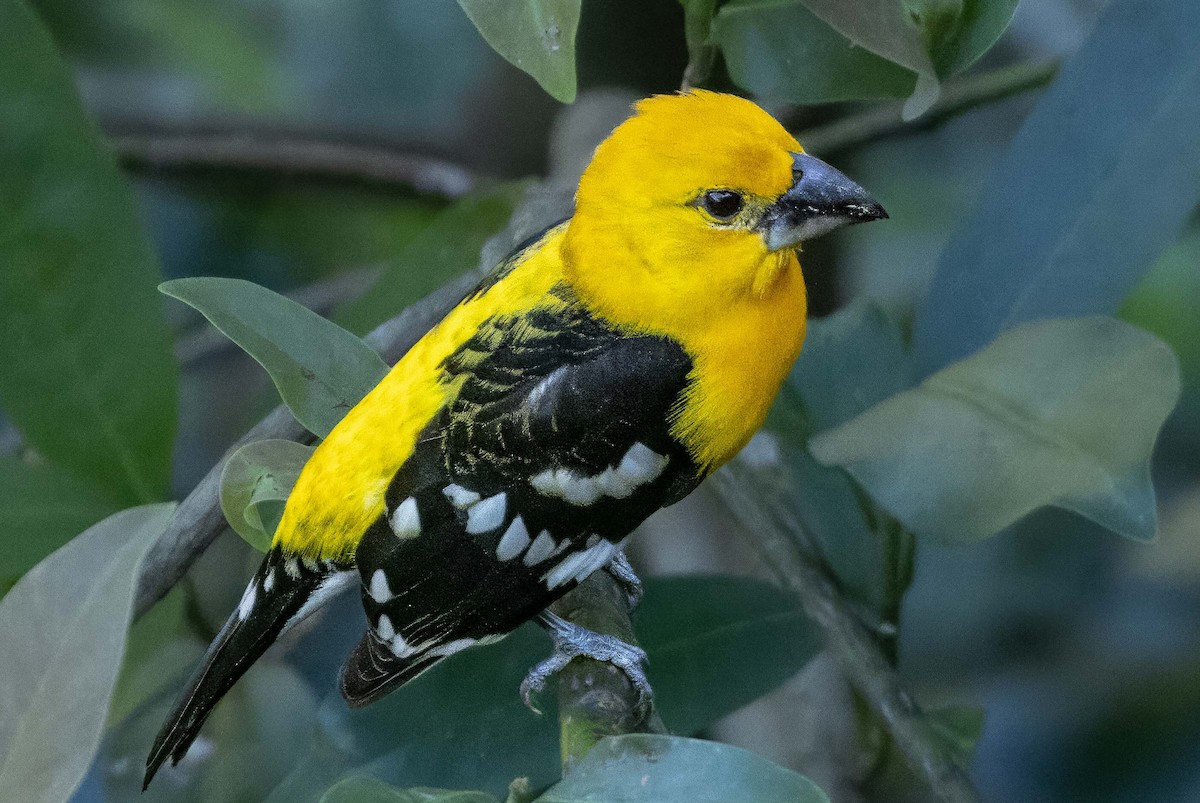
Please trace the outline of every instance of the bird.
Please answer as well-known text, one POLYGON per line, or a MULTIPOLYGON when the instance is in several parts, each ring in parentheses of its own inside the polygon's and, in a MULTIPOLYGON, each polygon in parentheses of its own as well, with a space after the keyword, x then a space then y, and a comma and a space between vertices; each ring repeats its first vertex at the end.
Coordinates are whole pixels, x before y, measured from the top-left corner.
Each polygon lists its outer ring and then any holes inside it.
POLYGON ((645 701, 651 693, 641 649, 560 618, 546 608, 597 570, 609 570, 636 602, 641 585, 622 552, 626 538, 647 516, 682 499, 744 447, 759 426, 802 347, 807 320, 806 290, 798 256, 803 242, 849 224, 887 218, 885 210, 858 183, 808 153, 773 116, 748 99, 702 89, 644 98, 597 148, 578 184, 573 214, 518 247, 410 350, 319 444, 296 480, 269 550, 156 738, 146 763, 144 789, 168 757, 177 764, 222 696, 274 641, 344 588, 359 586, 368 627, 339 674, 340 691, 351 707, 374 702, 457 652, 498 640, 526 621, 538 620, 553 641, 552 656, 531 669, 520 691, 525 700, 576 655, 595 657, 623 670, 645 701))

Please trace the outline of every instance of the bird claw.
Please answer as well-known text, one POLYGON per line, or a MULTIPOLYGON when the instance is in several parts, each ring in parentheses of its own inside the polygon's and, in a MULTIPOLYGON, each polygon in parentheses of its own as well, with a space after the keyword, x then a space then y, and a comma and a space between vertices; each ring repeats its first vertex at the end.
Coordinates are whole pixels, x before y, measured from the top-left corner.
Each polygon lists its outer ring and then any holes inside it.
POLYGON ((544 691, 547 680, 558 673, 577 657, 589 658, 609 664, 623 672, 638 694, 635 712, 639 718, 644 718, 650 711, 653 701, 653 692, 644 668, 648 659, 644 650, 610 635, 596 633, 547 611, 539 616, 540 623, 547 629, 554 643, 554 653, 531 669, 521 684, 520 691, 523 702, 537 715, 542 713, 532 701, 532 693, 544 691))
POLYGON ((610 562, 606 567, 606 571, 610 574, 621 588, 625 591, 628 609, 632 613, 638 606, 643 596, 644 590, 643 584, 633 569, 623 550, 618 550, 613 556, 610 562))

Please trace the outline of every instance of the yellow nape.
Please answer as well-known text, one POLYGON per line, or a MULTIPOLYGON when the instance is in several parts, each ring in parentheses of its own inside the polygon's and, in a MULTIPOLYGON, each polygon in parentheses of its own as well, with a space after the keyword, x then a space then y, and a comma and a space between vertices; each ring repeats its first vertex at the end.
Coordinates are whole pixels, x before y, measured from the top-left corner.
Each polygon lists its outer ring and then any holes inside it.
POLYGON ((384 379, 345 416, 316 450, 300 474, 272 543, 288 552, 314 558, 351 558, 366 529, 384 512, 386 488, 396 472, 411 455, 421 432, 456 389, 440 382, 442 362, 472 336, 482 322, 498 314, 518 314, 548 300, 547 291, 562 278, 560 246, 565 225, 549 231, 538 247, 526 250, 512 272, 485 293, 461 303, 402 358, 384 379))
POLYGON ((805 332, 806 291, 795 251, 770 252, 758 227, 765 210, 793 185, 794 157, 802 147, 776 120, 752 102, 734 96, 697 90, 686 94, 650 98, 637 104, 637 114, 619 126, 598 149, 580 184, 573 218, 564 243, 567 277, 583 300, 609 320, 634 330, 665 335, 679 341, 694 361, 693 380, 683 404, 673 412, 673 431, 707 473, 734 456, 760 426, 783 380, 799 352, 805 332), (738 191, 746 207, 732 220, 716 220, 699 206, 704 192, 717 189, 738 191))

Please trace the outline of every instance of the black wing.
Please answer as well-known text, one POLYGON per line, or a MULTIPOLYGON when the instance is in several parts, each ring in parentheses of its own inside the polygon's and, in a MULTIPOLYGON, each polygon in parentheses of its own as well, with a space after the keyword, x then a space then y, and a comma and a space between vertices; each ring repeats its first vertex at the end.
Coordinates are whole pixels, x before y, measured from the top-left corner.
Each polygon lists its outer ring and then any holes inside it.
POLYGON ((342 689, 350 703, 365 704, 392 690, 454 651, 503 636, 607 563, 623 538, 655 510, 685 495, 700 481, 694 462, 671 435, 669 417, 687 383, 692 364, 680 345, 659 336, 626 336, 592 316, 560 289, 560 304, 517 319, 492 320, 445 363, 445 382, 462 383, 455 400, 429 427, 415 453, 392 482, 388 495, 388 517, 366 533, 355 556, 365 585, 364 602, 372 627, 343 670, 342 689))

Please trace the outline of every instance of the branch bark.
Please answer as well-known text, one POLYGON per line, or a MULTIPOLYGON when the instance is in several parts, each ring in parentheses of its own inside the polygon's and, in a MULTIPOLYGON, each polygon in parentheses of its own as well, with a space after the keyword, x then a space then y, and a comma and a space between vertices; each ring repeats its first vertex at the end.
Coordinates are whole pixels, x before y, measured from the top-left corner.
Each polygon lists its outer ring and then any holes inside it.
MULTIPOLYGON (((637 710, 638 694, 624 673, 612 665, 590 659, 578 658, 571 662, 558 676, 560 743, 563 772, 567 773, 605 736, 642 732, 667 733, 665 726, 654 708, 642 715, 637 710)), ((625 593, 608 572, 599 571, 552 606, 555 613, 595 632, 613 636, 636 647, 637 641, 630 618, 625 593)))
POLYGON ((947 803, 974 803, 980 799, 965 771, 957 765, 917 703, 902 684, 878 640, 841 595, 819 555, 819 551, 791 511, 777 501, 783 496, 771 490, 780 480, 772 470, 753 470, 735 461, 710 479, 732 510, 748 527, 754 545, 782 587, 793 594, 825 636, 826 646, 850 682, 885 724, 909 765, 936 798, 947 803))
POLYGON ((209 133, 182 131, 147 134, 133 133, 110 133, 110 141, 123 167, 131 172, 154 175, 193 172, 255 173, 318 181, 407 189, 448 198, 462 197, 477 187, 480 179, 464 168, 442 159, 406 152, 393 147, 349 144, 309 138, 283 137, 246 131, 231 130, 209 133))

